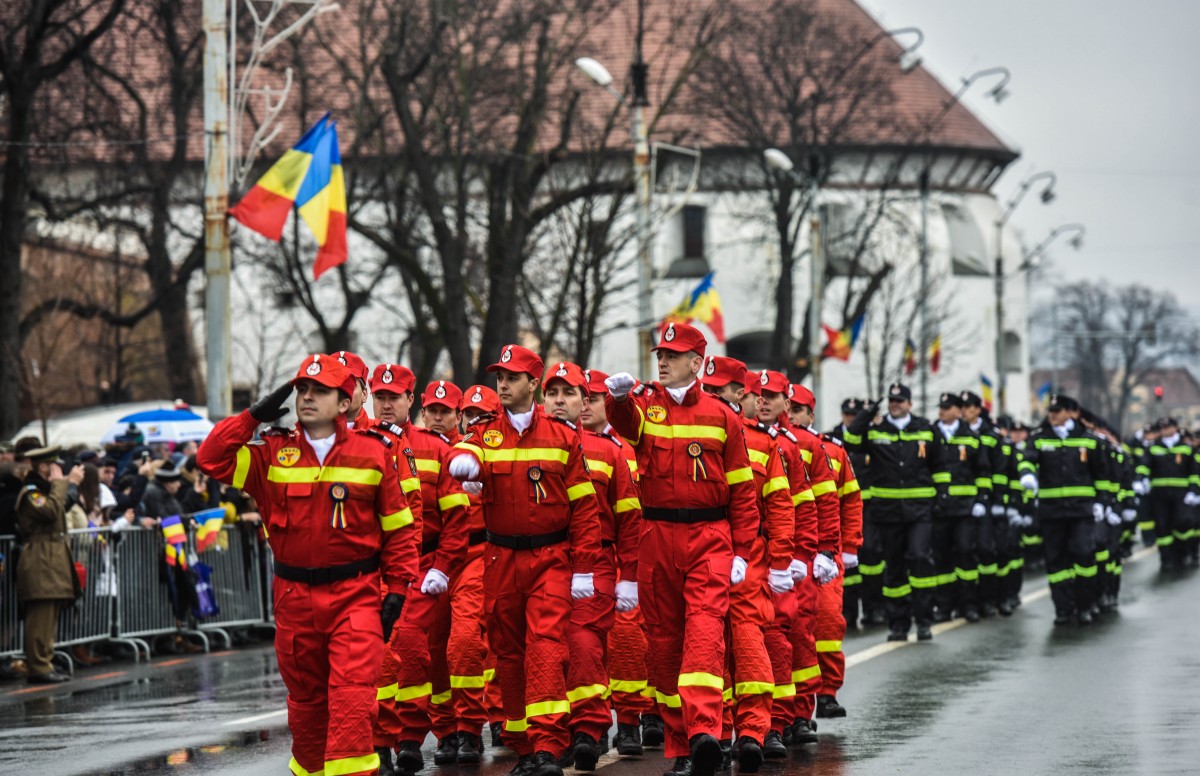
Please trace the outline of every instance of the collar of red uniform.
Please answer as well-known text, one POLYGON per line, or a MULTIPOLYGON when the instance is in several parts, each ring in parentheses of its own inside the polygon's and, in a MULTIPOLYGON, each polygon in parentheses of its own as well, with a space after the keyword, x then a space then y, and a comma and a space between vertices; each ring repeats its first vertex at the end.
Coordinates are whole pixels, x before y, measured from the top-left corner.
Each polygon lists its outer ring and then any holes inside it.
MULTIPOLYGON (((698 375, 684 395, 683 401, 678 406, 690 406, 695 404, 700 400, 700 396, 703 392, 698 375)), ((656 382, 652 384, 656 392, 661 392, 667 400, 674 404, 674 402, 667 388, 660 383, 656 382)))

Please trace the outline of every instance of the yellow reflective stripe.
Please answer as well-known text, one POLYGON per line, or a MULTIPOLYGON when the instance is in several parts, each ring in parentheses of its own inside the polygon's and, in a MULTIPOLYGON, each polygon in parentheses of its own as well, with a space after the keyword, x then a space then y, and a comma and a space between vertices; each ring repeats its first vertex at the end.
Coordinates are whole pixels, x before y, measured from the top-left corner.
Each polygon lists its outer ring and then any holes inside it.
POLYGON ((408 478, 401 479, 400 483, 402 492, 407 494, 420 491, 421 487, 420 481, 418 477, 410 477, 408 478))
POLYGON ((483 675, 485 682, 495 682, 495 671, 494 667, 489 669, 485 669, 483 675))
POLYGON ((524 718, 519 720, 506 720, 504 723, 504 730, 510 732, 525 732, 528 727, 528 722, 524 718))
POLYGON ((433 694, 430 699, 430 703, 433 705, 438 705, 450 702, 452 695, 451 691, 448 690, 441 693, 433 694))
POLYGON ((777 491, 787 491, 790 486, 786 477, 781 476, 770 479, 766 482, 762 489, 762 495, 765 497, 777 491))
POLYGON ((474 453, 481 461, 483 458, 483 450, 477 445, 463 441, 465 442, 460 442, 454 446, 454 450, 461 450, 465 452, 474 453))
POLYGON ((432 686, 429 682, 420 685, 410 686, 396 689, 395 697, 398 702, 413 700, 418 698, 430 696, 432 692, 432 686))
POLYGON ((324 776, 325 772, 324 769, 316 771, 309 771, 303 768, 294 757, 290 761, 289 766, 291 773, 297 776, 324 776))
POLYGON ((837 488, 836 483, 832 480, 826 480, 826 481, 814 483, 812 486, 812 491, 815 497, 830 493, 836 493, 837 488))
POLYGON ((725 427, 702 425, 666 425, 647 421, 643 430, 644 434, 666 438, 683 438, 692 439, 701 438, 714 439, 723 443, 728 439, 725 427))
POLYGON ((380 766, 380 761, 378 753, 373 754, 326 761, 324 770, 325 776, 343 776, 365 772, 377 773, 380 766))
POLYGON ((546 716, 554 714, 570 714, 570 702, 566 700, 553 700, 533 703, 526 706, 526 718, 540 716, 546 716))
POLYGON ((769 463, 770 457, 768 453, 757 450, 751 449, 748 452, 749 458, 752 463, 756 463, 765 467, 769 463))
POLYGON ((450 675, 450 686, 454 689, 469 689, 484 688, 486 681, 484 675, 450 675))
POLYGON ((569 456, 568 451, 560 448, 518 448, 496 449, 487 448, 482 450, 482 456, 483 461, 530 462, 556 461, 565 465, 569 456))
POLYGON ((750 466, 741 468, 726 472, 726 478, 727 484, 731 486, 737 484, 753 480, 753 471, 750 466))
POLYGON ((589 495, 594 496, 596 492, 593 483, 589 481, 572 486, 567 489, 567 494, 569 501, 574 501, 589 495))
POLYGON ((842 464, 840 460, 836 458, 830 458, 830 465, 832 469, 835 473, 840 473, 842 466, 842 464))
POLYGON ((618 514, 634 510, 640 510, 641 508, 640 500, 635 497, 620 499, 615 503, 613 512, 618 514))
POLYGON ((845 484, 838 492, 839 497, 844 497, 856 492, 860 492, 860 487, 857 479, 852 479, 845 484))
POLYGON ((790 683, 783 685, 775 685, 771 696, 776 699, 781 698, 794 697, 796 694, 796 689, 795 684, 790 683))
POLYGON ((388 532, 413 524, 414 518, 410 508, 407 507, 400 511, 388 515, 380 516, 379 520, 383 531, 388 532))
POLYGON ((819 665, 815 665, 794 671, 793 670, 791 678, 793 683, 801 683, 820 676, 821 670, 819 665))
POLYGON ((610 678, 609 683, 611 693, 638 693, 644 690, 648 687, 647 681, 641 680, 620 680, 610 678))
POLYGON ((613 472, 613 467, 605 461, 591 459, 587 459, 587 464, 590 470, 602 472, 611 479, 613 472))
POLYGON ((807 449, 801 448, 799 452, 803 460, 807 464, 812 464, 812 455, 811 451, 807 449))
POLYGON ((242 489, 248 476, 252 459, 251 451, 248 446, 243 446, 238 449, 236 456, 236 466, 231 485, 237 489, 242 489))
POLYGON ((816 646, 816 650, 818 653, 825 652, 842 652, 842 640, 827 640, 823 641, 819 640, 815 642, 816 646))
POLYGON ((382 471, 375 469, 366 469, 354 467, 289 467, 269 466, 268 471, 268 480, 273 482, 288 483, 336 482, 341 483, 371 485, 378 485, 382 479, 382 471))
POLYGON ((627 464, 631 474, 636 475, 638 471, 638 467, 637 463, 635 459, 626 459, 627 464))
POLYGON ((680 694, 666 695, 656 690, 655 695, 656 702, 670 708, 681 708, 682 704, 680 694))
POLYGON ((724 682, 722 677, 704 672, 688 672, 679 674, 678 683, 678 687, 691 687, 695 686, 715 688, 719 690, 724 687, 724 682))
POLYGON ((767 694, 772 694, 775 686, 773 682, 740 682, 735 685, 734 690, 735 695, 740 696, 767 694))
POLYGON ((396 682, 391 684, 377 689, 377 700, 384 700, 395 697, 398 689, 398 685, 396 682))
POLYGON ((440 473, 441 469, 441 463, 437 459, 417 458, 416 461, 416 468, 418 472, 431 473, 440 473))
POLYGON ((796 506, 804 502, 815 502, 815 496, 811 488, 808 488, 793 495, 793 505, 796 506))
POLYGON ((444 511, 456 507, 470 507, 470 502, 469 497, 464 493, 457 493, 444 496, 439 498, 437 503, 439 510, 444 511))
POLYGON ((602 684, 592 684, 594 685, 581 686, 568 691, 567 698, 570 703, 577 703, 583 700, 596 697, 605 698, 609 697, 610 688, 602 684))
POLYGON ((732 701, 734 696, 734 692, 732 688, 725 688, 722 693, 722 698, 724 702, 728 702, 732 701))

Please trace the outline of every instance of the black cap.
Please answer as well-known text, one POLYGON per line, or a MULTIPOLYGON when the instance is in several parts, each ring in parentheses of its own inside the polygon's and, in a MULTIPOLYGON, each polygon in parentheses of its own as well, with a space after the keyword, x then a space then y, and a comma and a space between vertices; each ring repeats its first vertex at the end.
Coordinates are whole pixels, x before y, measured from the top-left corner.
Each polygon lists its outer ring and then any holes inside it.
POLYGON ((1061 411, 1065 410, 1072 411, 1080 409, 1078 401, 1071 397, 1063 394, 1054 394, 1050 396, 1048 411, 1061 411))
POLYGON ((841 414, 857 414, 865 408, 865 403, 863 400, 855 398, 846 398, 841 405, 841 414))
POLYGON ((909 387, 900 383, 894 383, 889 387, 887 396, 889 400, 898 400, 911 401, 912 397, 911 391, 909 387))
POLYGON ((1008 415, 1001 415, 996 420, 995 424, 998 429, 1010 430, 1015 427, 1014 422, 1012 417, 1008 415))
POLYGON ((974 407, 983 408, 983 399, 977 394, 970 391, 963 391, 960 395, 962 406, 967 407, 974 407))
POLYGON ((1164 428, 1169 426, 1173 426, 1179 429, 1180 425, 1177 419, 1169 416, 1159 419, 1159 429, 1164 428))
POLYGON ((100 468, 108 467, 117 468, 119 465, 119 460, 114 457, 105 455, 97 464, 100 468))
POLYGON ((179 479, 183 473, 176 467, 172 461, 169 460, 155 471, 155 479, 163 481, 170 481, 179 479))
POLYGON ((963 403, 959 395, 949 392, 941 394, 939 398, 939 408, 946 409, 954 407, 962 407, 963 403))
POLYGON ((92 463, 95 465, 100 457, 96 451, 88 449, 82 451, 77 454, 76 459, 78 463, 92 463))

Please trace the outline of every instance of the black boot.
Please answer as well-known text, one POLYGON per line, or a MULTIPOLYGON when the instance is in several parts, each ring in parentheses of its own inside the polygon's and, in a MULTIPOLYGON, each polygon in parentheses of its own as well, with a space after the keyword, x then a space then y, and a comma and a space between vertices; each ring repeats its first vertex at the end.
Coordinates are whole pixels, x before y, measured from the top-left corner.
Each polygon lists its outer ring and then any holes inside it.
POLYGON ((1005 599, 998 604, 997 609, 998 612, 1001 616, 1008 617, 1013 614, 1013 608, 1010 599, 1005 599))
POLYGON ((892 629, 887 636, 887 641, 892 642, 903 642, 908 640, 907 630, 892 629))
POLYGON ((793 747, 799 747, 808 744, 814 744, 818 742, 818 738, 816 732, 816 724, 809 720, 805 719, 797 719, 793 726, 792 743, 793 747))
POLYGON ((730 739, 723 739, 719 741, 721 749, 722 756, 719 770, 723 772, 731 770, 733 761, 734 747, 734 742, 730 739))
POLYGON ((1091 625, 1094 621, 1094 617, 1090 609, 1081 611, 1077 614, 1077 621, 1079 625, 1091 625))
POLYGON ((563 776, 563 769, 558 765, 557 758, 552 754, 545 751, 539 751, 534 753, 532 760, 532 769, 530 772, 531 776, 563 776))
POLYGON ((931 624, 927 623, 919 623, 916 628, 917 638, 918 641, 927 641, 933 639, 931 624))
POLYGON ((670 770, 669 769, 663 776, 693 776, 693 764, 690 757, 677 757, 674 762, 670 770))
POLYGON ((533 755, 521 755, 516 764, 510 771, 510 776, 531 776, 534 771, 534 766, 533 755))
POLYGON ((403 741, 398 744, 395 765, 396 771, 411 774, 421 771, 424 765, 423 757, 420 747, 420 743, 415 741, 403 741))
POLYGON ((640 720, 641 724, 641 740, 644 746, 650 748, 662 747, 665 737, 663 723, 662 719, 656 715, 643 715, 640 720))
POLYGON ((467 733, 457 733, 457 747, 456 760, 457 764, 462 764, 467 765, 480 763, 482 758, 482 742, 480 736, 467 733))
POLYGON ((780 731, 774 730, 769 730, 766 736, 763 745, 763 754, 765 759, 786 759, 787 755, 787 748, 783 740, 783 735, 780 731))
POLYGON ((762 746, 758 741, 747 736, 740 736, 737 743, 739 771, 743 773, 757 773, 764 762, 764 754, 762 746))
POLYGON ((626 723, 618 723, 616 735, 614 741, 618 754, 624 756, 641 756, 644 752, 642 745, 638 726, 626 723))
POLYGON ((970 606, 965 609, 964 617, 968 623, 977 623, 981 620, 980 614, 977 608, 973 606, 970 606))
POLYGON ((594 771, 600 754, 598 743, 594 738, 585 733, 576 733, 572 745, 573 756, 575 769, 579 771, 594 771))
POLYGON ((395 776, 395 772, 393 766, 391 747, 375 747, 374 750, 380 759, 379 776, 395 776))
POLYGON ((434 762, 438 765, 456 764, 458 760, 458 733, 453 733, 438 741, 438 745, 434 755, 434 762))
POLYGON ((816 706, 816 717, 821 718, 839 718, 848 716, 845 708, 841 706, 833 695, 818 695, 816 706))
POLYGON ((714 776, 722 761, 723 755, 720 743, 716 738, 708 734, 699 734, 692 737, 690 741, 690 752, 694 776, 714 776))
POLYGON ((492 748, 497 748, 505 746, 502 740, 503 726, 503 722, 491 722, 489 725, 489 733, 491 745, 492 748))

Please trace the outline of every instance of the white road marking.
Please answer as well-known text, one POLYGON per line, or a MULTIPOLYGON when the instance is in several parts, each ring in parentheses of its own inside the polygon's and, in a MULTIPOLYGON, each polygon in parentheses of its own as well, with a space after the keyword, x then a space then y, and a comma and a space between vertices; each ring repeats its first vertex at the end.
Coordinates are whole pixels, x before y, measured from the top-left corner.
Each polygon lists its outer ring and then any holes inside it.
POLYGON ((225 722, 223 726, 231 727, 253 723, 285 715, 288 713, 286 708, 262 714, 233 720, 225 722))

